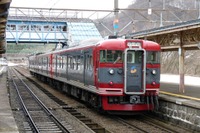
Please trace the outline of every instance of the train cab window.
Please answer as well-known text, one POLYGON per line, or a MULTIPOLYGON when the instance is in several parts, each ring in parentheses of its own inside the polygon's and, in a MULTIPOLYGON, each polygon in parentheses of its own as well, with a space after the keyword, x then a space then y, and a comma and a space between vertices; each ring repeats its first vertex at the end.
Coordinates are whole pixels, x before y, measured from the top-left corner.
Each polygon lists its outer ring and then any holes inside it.
POLYGON ((106 51, 105 50, 101 50, 100 53, 100 62, 106 62, 106 51))
POLYGON ((159 59, 160 55, 160 52, 154 51, 147 51, 147 63, 160 63, 160 57, 159 59))
POLYGON ((101 50, 100 53, 100 62, 116 63, 122 63, 123 59, 122 55, 122 51, 118 50, 101 50))

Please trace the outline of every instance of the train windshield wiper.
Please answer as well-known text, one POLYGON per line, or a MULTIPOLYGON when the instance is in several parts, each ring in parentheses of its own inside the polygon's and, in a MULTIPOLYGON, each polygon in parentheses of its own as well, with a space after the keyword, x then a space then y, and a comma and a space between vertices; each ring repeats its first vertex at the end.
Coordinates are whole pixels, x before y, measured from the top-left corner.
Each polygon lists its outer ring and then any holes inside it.
POLYGON ((117 64, 116 63, 121 60, 121 57, 117 57, 117 58, 114 62, 113 64, 117 64))

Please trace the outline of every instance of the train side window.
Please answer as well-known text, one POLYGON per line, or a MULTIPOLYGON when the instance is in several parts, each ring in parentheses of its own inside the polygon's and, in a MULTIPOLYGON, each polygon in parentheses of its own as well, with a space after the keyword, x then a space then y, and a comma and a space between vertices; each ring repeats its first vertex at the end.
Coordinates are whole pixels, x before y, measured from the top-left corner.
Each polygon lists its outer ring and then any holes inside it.
POLYGON ((45 67, 45 63, 46 63, 45 57, 42 57, 42 67, 45 67))
POLYGON ((66 58, 66 68, 70 68, 70 59, 68 55, 66 58))
POLYGON ((67 56, 63 56, 63 68, 66 69, 67 61, 67 56))
POLYGON ((62 68, 62 56, 60 56, 60 58, 59 67, 62 68))
POLYGON ((46 59, 47 63, 46 61, 46 67, 48 67, 48 63, 49 61, 47 56, 46 59))
MULTIPOLYGON (((50 62, 50 57, 48 57, 49 59, 50 62)), ((50 64, 49 62, 49 66, 50 68, 50 64)))
POLYGON ((46 61, 44 56, 43 58, 42 56, 42 66, 45 66, 46 61))
POLYGON ((39 61, 39 65, 41 68, 42 64, 42 58, 40 56, 39 61))
POLYGON ((93 64, 92 55, 89 55, 88 58, 88 70, 92 70, 93 66, 93 64))
POLYGON ((73 65, 72 69, 74 69, 75 71, 76 67, 76 56, 73 56, 73 65))
POLYGON ((57 58, 53 57, 53 68, 57 67, 56 66, 56 59, 57 58))
POLYGON ((57 56, 57 68, 61 68, 61 56, 57 56))
POLYGON ((93 60, 92 55, 87 55, 86 58, 85 62, 86 60, 85 64, 86 62, 85 67, 87 70, 92 70, 93 68, 93 60))
POLYGON ((156 51, 148 51, 147 54, 147 63, 160 63, 160 57, 159 59, 160 55, 160 52, 156 51))
POLYGON ((60 56, 57 56, 57 68, 60 68, 61 64, 60 65, 61 60, 60 56))
POLYGON ((78 55, 76 59, 76 65, 77 63, 76 70, 80 70, 80 55, 78 55))
POLYGON ((81 55, 80 60, 80 64, 83 65, 84 63, 84 57, 85 56, 81 55))
POLYGON ((61 68, 63 68, 63 56, 61 56, 61 68))
POLYGON ((73 57, 68 58, 71 60, 69 60, 70 62, 70 69, 73 69, 74 67, 73 57))
POLYGON ((89 65, 89 55, 86 55, 86 65, 85 67, 88 71, 89 65))
POLYGON ((52 68, 54 68, 54 57, 52 57, 52 68))

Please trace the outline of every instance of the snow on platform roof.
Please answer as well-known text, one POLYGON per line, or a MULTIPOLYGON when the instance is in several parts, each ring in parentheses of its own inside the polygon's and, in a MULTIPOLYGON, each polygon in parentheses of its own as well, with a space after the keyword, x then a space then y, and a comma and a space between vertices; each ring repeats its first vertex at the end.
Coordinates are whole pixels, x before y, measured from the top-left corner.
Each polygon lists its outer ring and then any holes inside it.
POLYGON ((75 43, 79 43, 80 41, 92 38, 97 38, 102 39, 102 37, 95 25, 94 23, 90 23, 86 22, 88 23, 78 22, 70 22, 72 23, 68 23, 68 25, 69 33, 71 37, 71 41, 75 43))

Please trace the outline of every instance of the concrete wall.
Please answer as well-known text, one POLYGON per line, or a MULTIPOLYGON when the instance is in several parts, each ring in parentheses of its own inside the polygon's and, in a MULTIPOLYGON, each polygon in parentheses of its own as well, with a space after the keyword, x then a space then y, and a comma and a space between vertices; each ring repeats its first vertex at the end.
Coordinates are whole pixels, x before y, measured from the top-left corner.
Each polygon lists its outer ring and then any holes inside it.
POLYGON ((196 131, 200 132, 200 102, 188 99, 183 99, 172 97, 166 95, 162 95, 161 93, 159 100, 159 109, 154 113, 163 119, 167 120, 176 124, 184 128, 187 128, 196 131))

